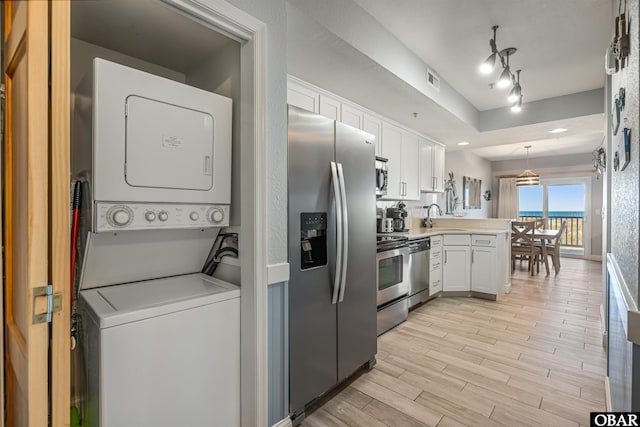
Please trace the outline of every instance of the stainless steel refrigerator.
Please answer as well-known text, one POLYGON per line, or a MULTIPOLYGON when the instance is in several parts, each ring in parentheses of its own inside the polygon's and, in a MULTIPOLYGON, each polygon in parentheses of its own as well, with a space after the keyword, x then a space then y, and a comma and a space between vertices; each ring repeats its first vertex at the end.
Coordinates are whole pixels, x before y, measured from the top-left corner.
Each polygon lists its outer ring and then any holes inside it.
POLYGON ((289 295, 290 410, 293 417, 298 418, 304 411, 305 406, 338 384, 367 363, 373 365, 377 351, 376 332, 376 286, 375 153, 373 135, 307 111, 289 105, 288 122, 289 254, 290 268, 289 295))

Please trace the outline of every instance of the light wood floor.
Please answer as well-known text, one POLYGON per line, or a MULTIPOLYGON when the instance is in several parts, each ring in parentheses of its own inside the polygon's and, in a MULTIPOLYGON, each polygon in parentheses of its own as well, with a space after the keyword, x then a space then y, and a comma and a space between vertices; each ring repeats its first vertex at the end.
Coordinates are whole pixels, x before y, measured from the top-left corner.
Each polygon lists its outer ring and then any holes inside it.
POLYGON ((605 411, 604 383, 606 356, 601 344, 600 307, 603 298, 600 283, 601 263, 575 259, 563 259, 559 276, 527 276, 526 263, 516 267, 511 292, 498 302, 469 298, 438 298, 410 313, 409 320, 378 338, 377 365, 331 395, 303 421, 302 426, 444 426, 589 426, 589 411, 605 411))

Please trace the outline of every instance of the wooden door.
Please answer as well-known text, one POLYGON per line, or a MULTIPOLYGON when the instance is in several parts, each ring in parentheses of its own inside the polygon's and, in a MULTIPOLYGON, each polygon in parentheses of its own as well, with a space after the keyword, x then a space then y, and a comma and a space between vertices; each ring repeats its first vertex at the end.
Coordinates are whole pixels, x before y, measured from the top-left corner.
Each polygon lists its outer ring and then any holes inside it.
POLYGON ((5 59, 4 68, 6 85, 5 180, 5 208, 3 212, 5 223, 5 327, 6 339, 5 360, 7 425, 12 426, 69 425, 69 284, 69 225, 68 140, 69 136, 68 71, 68 2, 20 1, 5 1, 5 59), (38 294, 48 285, 52 285, 54 293, 62 293, 62 310, 52 316, 53 324, 39 321, 38 315, 46 312, 47 297, 38 294), (52 39, 50 20, 61 20, 60 30, 52 39), (63 51, 64 55, 57 55, 58 63, 50 62, 50 40, 56 40, 57 45, 51 44, 51 53, 63 51))

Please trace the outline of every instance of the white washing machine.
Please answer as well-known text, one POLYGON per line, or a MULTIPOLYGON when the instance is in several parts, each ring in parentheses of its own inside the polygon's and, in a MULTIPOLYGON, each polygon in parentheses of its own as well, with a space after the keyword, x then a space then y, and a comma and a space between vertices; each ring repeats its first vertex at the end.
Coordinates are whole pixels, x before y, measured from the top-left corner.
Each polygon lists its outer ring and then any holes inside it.
POLYGON ((82 291, 80 302, 83 323, 89 391, 84 425, 108 427, 139 426, 167 427, 184 426, 217 426, 224 427, 240 425, 240 291, 238 287, 200 273, 124 284, 82 291))

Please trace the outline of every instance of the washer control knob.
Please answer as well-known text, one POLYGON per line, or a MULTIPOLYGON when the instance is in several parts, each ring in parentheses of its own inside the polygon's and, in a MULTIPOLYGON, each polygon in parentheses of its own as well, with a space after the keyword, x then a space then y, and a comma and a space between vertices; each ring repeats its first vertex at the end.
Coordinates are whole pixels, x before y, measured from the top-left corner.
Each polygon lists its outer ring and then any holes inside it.
POLYGON ((189 214, 189 218, 193 221, 197 221, 199 218, 199 214, 197 212, 193 211, 189 214))
POLYGON ((163 222, 167 221, 168 219, 168 213, 165 211, 160 211, 158 214, 158 219, 163 222))
POLYGON ((133 217, 133 212, 128 207, 120 205, 121 206, 114 206, 108 210, 107 215, 107 220, 112 226, 119 227, 123 227, 129 224, 133 217))
POLYGON ((214 208, 210 211, 209 215, 209 219, 211 223, 217 224, 221 223, 224 220, 225 216, 223 209, 219 208, 214 208))
POLYGON ((145 214, 145 218, 148 222, 152 222, 156 219, 156 215, 155 212, 151 211, 147 211, 145 214))

